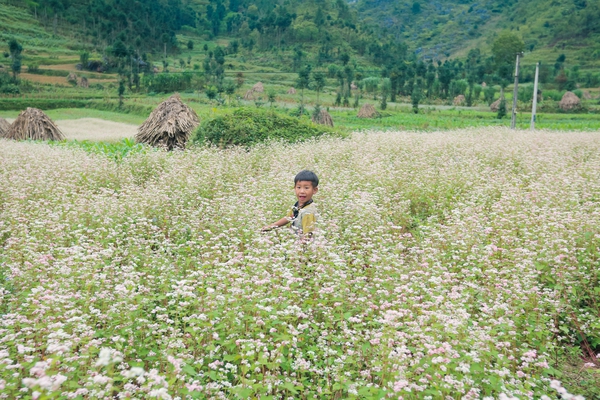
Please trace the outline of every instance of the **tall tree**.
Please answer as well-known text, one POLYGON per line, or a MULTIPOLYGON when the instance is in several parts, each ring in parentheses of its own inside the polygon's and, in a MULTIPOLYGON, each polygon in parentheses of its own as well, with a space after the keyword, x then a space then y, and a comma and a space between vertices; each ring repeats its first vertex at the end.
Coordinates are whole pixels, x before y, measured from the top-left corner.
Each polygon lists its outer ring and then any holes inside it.
POLYGON ((313 83, 314 88, 317 93, 317 106, 319 103, 319 97, 320 91, 324 88, 326 80, 325 75, 323 72, 314 72, 313 75, 313 79, 314 85, 313 83))
POLYGON ((22 57, 21 55, 23 48, 19 42, 14 38, 9 41, 9 51, 11 58, 11 71, 12 69, 14 79, 16 80, 18 75, 21 71, 22 61, 22 57))
POLYGON ((496 68, 501 78, 510 80, 514 66, 515 66, 517 53, 522 53, 525 49, 525 45, 522 39, 513 32, 504 31, 495 39, 492 45, 492 52, 496 68))
POLYGON ((310 81, 311 65, 307 65, 301 69, 298 73, 297 86, 301 91, 301 95, 300 114, 302 115, 304 111, 304 89, 308 88, 310 81))

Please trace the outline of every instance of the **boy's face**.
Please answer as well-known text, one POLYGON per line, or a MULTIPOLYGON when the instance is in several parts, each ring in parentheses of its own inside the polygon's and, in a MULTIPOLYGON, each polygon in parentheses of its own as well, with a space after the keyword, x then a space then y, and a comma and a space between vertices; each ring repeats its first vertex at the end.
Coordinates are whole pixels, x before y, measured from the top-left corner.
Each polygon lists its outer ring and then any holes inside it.
POLYGON ((295 185, 295 194, 298 200, 299 206, 302 206, 312 199, 313 195, 318 192, 318 187, 313 187, 313 183, 310 181, 298 181, 295 185))

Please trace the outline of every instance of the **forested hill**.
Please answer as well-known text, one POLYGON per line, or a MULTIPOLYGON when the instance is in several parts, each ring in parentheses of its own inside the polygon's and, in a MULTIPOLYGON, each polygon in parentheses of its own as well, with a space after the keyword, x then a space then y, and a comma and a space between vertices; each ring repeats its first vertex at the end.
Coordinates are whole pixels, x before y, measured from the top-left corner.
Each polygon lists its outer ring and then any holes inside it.
POLYGON ((83 43, 88 43, 98 47, 111 45, 118 40, 142 51, 149 51, 162 46, 166 43, 175 44, 175 33, 185 25, 193 25, 195 21, 195 12, 181 0, 24 0, 6 0, 8 4, 27 7, 40 24, 55 35, 67 34, 79 38, 83 43))
POLYGON ((3 0, 4 3, 27 8, 29 12, 48 32, 77 39, 84 46, 93 46, 94 51, 103 52, 108 46, 127 53, 162 53, 165 45, 168 53, 177 53, 179 45, 175 32, 210 40, 226 36, 235 49, 239 46, 251 51, 277 52, 291 64, 297 65, 309 61, 314 65, 336 62, 346 63, 357 56, 361 60, 379 65, 403 58, 406 53, 406 46, 396 40, 392 40, 359 19, 357 13, 343 0, 106 0, 3 0))
MULTIPOLYGON (((406 61, 414 63, 418 59, 440 60, 467 56, 468 51, 476 48, 484 55, 488 55, 499 32, 506 30, 516 33, 524 42, 526 51, 539 53, 552 48, 541 60, 553 63, 564 53, 571 62, 590 67, 600 63, 600 0, 483 0, 475 2, 464 0, 357 0, 353 1, 341 0, 0 0, 0 4, 12 5, 11 9, 27 13, 37 26, 32 28, 30 21, 12 25, 9 31, 0 31, 0 40, 7 42, 15 36, 28 51, 41 48, 57 38, 68 38, 68 49, 125 58, 129 55, 155 54, 154 61, 165 52, 175 56, 185 44, 182 37, 227 43, 229 55, 243 48, 246 55, 270 53, 265 62, 276 69, 297 71, 302 64, 324 67, 332 63, 345 65, 349 63, 391 69, 406 61)), ((12 16, 3 16, 8 22, 12 16)))
POLYGON ((472 47, 488 47, 494 35, 501 30, 511 30, 519 33, 529 51, 544 47, 560 45, 565 47, 572 46, 586 48, 587 56, 600 58, 600 0, 482 0, 478 1, 460 0, 410 0, 406 1, 390 0, 357 0, 351 2, 352 8, 357 10, 363 23, 377 24, 400 40, 408 42, 422 58, 442 58, 455 55, 462 50, 472 47))

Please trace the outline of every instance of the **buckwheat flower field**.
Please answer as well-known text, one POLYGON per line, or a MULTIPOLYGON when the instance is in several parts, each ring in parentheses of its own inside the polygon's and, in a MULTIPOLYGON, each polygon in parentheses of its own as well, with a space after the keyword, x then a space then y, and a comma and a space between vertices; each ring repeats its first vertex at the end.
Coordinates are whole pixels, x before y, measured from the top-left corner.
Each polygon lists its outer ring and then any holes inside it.
POLYGON ((554 398, 567 391, 556 380, 556 356, 565 348, 580 349, 586 368, 596 368, 600 346, 599 290, 600 214, 600 134, 592 132, 515 132, 494 127, 440 133, 390 132, 354 133, 350 139, 327 139, 295 145, 269 144, 246 150, 220 150, 203 147, 180 152, 144 151, 117 161, 78 149, 34 143, 0 142, 0 399, 209 399, 554 398), (259 228, 282 217, 294 202, 293 176, 305 167, 314 170, 322 181, 315 200, 321 213, 314 241, 302 244, 287 228, 262 234, 259 228))

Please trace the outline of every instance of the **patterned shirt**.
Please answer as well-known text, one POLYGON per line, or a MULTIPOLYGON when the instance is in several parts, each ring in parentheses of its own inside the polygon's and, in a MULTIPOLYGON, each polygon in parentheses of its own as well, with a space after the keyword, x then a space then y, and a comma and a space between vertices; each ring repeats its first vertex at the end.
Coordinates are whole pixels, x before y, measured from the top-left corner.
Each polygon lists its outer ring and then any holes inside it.
POLYGON ((302 234, 306 234, 314 232, 317 218, 317 209, 315 203, 311 200, 309 203, 298 209, 297 203, 292 207, 286 217, 290 220, 292 224, 292 228, 296 231, 302 234))

